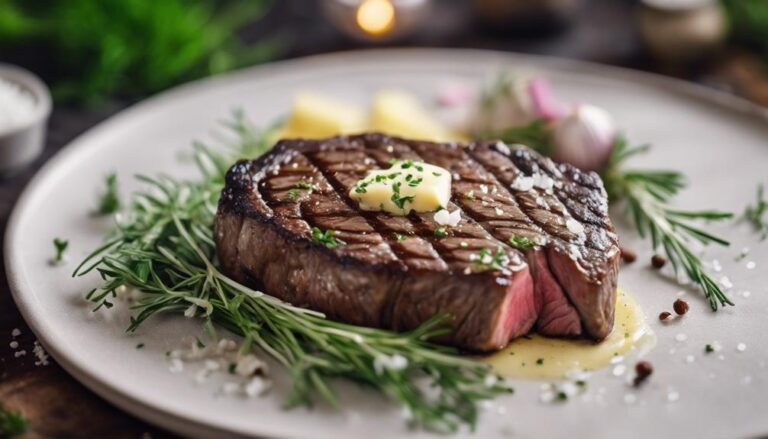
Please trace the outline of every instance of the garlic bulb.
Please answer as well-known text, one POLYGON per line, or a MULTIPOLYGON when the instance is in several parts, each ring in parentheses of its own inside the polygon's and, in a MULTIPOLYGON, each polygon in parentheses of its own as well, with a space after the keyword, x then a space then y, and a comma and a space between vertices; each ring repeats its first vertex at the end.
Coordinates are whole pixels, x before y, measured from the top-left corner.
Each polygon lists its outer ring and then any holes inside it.
POLYGON ((553 155, 555 160, 572 164, 584 170, 599 171, 604 167, 611 153, 616 133, 615 125, 611 116, 606 110, 592 105, 578 105, 568 115, 557 122, 554 134, 555 149, 553 155))

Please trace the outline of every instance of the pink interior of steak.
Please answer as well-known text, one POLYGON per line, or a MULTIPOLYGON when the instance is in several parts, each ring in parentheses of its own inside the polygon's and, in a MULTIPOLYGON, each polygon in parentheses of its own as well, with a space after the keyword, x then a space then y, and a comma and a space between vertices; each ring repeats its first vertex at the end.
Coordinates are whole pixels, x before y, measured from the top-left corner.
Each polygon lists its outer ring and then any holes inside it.
POLYGON ((255 205, 273 217, 276 223, 291 233, 309 238, 311 227, 334 230, 345 244, 333 250, 339 257, 418 272, 447 271, 457 276, 478 272, 476 256, 480 250, 501 248, 513 263, 510 272, 499 278, 507 280, 506 294, 499 308, 488 344, 501 347, 510 339, 526 333, 533 324, 545 335, 605 337, 612 327, 618 255, 616 238, 607 216, 605 195, 598 177, 566 167, 559 167, 524 148, 514 147, 497 148, 492 144, 450 145, 408 141, 373 134, 329 139, 321 142, 303 141, 282 142, 252 180, 258 182, 255 205), (444 238, 435 238, 433 213, 422 213, 401 217, 379 212, 360 212, 347 195, 350 188, 370 170, 388 167, 392 158, 422 159, 450 170, 453 177, 451 211, 462 210, 462 221, 444 238), (556 184, 527 191, 516 191, 515 182, 518 177, 531 175, 546 176, 556 184), (508 244, 512 236, 531 239, 540 245, 525 255, 508 244), (585 232, 577 233, 567 227, 565 219, 577 220, 585 232), (313 190, 296 190, 297 182, 311 182, 313 190), (524 262, 527 256, 530 270, 524 262))

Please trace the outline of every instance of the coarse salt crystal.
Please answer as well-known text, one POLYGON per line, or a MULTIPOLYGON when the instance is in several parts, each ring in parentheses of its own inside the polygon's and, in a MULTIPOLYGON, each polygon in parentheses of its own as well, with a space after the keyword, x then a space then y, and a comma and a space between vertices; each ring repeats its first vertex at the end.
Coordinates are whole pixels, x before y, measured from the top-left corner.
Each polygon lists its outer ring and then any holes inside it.
POLYGON ((683 342, 687 340, 687 335, 683 333, 679 333, 675 336, 675 340, 679 342, 683 342))
POLYGON ((482 184, 478 187, 480 187, 480 191, 485 194, 489 193, 488 192, 488 187, 484 184, 482 184))
POLYGON ((511 152, 509 147, 504 143, 500 141, 498 141, 495 145, 496 150, 503 154, 508 156, 511 152))
POLYGON ((16 328, 14 328, 11 332, 11 336, 14 338, 19 336, 21 333, 20 329, 16 328))
POLYGON ((18 348, 19 344, 17 341, 11 341, 9 345, 10 347, 10 348, 14 349, 18 348))
POLYGON ((26 355, 26 351, 25 350, 22 350, 14 352, 14 357, 17 358, 21 357, 26 355))
POLYGON ((615 376, 619 376, 623 375, 626 371, 626 365, 622 364, 618 364, 613 368, 612 373, 615 376))
POLYGON ((746 298, 750 297, 751 293, 750 291, 744 291, 743 293, 742 291, 742 295, 745 299, 746 298))
POLYGON ((750 270, 754 269, 756 267, 756 263, 753 261, 748 261, 746 264, 746 268, 750 270))
POLYGON ((249 397, 253 397, 261 395, 265 393, 271 386, 269 381, 262 378, 263 377, 255 376, 246 383, 243 388, 245 394, 249 397))
POLYGON ((47 353, 37 340, 36 342, 35 340, 33 348, 33 353, 36 357, 38 361, 35 362, 35 365, 40 366, 47 366, 49 363, 49 357, 47 353))
POLYGON ((635 395, 631 393, 627 393, 629 394, 625 394, 623 399, 625 404, 630 405, 634 404, 635 403, 637 399, 636 395, 635 395))
POLYGON ((526 192, 530 191, 534 186, 534 180, 532 177, 518 176, 512 183, 510 186, 513 189, 517 191, 526 192))
POLYGON ((456 227, 459 223, 461 219, 461 210, 457 209, 449 213, 447 209, 442 209, 434 213, 433 217, 435 222, 440 225, 445 226, 456 227))
POLYGON ((695 360, 695 356, 693 355, 687 355, 685 359, 686 363, 693 363, 695 360))
POLYGON ((745 343, 740 343, 736 345, 736 350, 740 352, 744 352, 745 351, 747 347, 745 343))
POLYGON ((584 231, 584 229, 583 225, 576 220, 572 218, 568 218, 566 221, 566 226, 569 231, 577 235, 581 235, 584 231))
POLYGON ((495 210, 496 215, 501 216, 502 216, 504 212, 502 208, 496 207, 495 210))
POLYGON ((667 394, 667 400, 670 402, 675 402, 679 400, 680 396, 678 392, 674 390, 669 390, 667 394))
POLYGON ((720 280, 721 285, 726 289, 729 289, 733 287, 733 284, 727 276, 723 276, 720 280))
POLYGON ((554 180, 548 176, 541 174, 535 174, 531 177, 533 177, 533 185, 538 188, 545 190, 547 192, 551 192, 554 184, 554 180))

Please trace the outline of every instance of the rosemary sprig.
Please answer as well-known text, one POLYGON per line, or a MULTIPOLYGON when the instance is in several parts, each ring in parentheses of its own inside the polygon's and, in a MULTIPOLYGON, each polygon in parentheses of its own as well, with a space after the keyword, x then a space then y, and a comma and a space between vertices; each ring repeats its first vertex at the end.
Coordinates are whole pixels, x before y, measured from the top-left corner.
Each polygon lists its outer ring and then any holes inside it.
POLYGON ((761 236, 761 240, 768 238, 768 200, 765 199, 764 194, 764 187, 761 183, 758 187, 755 204, 747 206, 744 213, 744 218, 752 224, 755 229, 761 236))
POLYGON ((649 146, 628 147, 627 140, 620 136, 616 140, 611 158, 603 176, 611 200, 621 200, 625 202, 628 215, 633 222, 638 233, 643 238, 649 235, 654 251, 662 247, 677 274, 685 274, 688 279, 700 287, 713 310, 717 310, 719 306, 733 305, 717 283, 707 274, 700 259, 691 249, 690 244, 695 241, 705 245, 713 243, 727 246, 730 242, 694 225, 691 221, 697 220, 714 221, 728 219, 734 216, 730 213, 711 210, 692 211, 676 209, 670 206, 671 199, 686 185, 683 175, 675 171, 641 170, 625 170, 623 166, 628 158, 647 151, 649 146))
POLYGON ((553 152, 553 147, 552 131, 546 120, 542 119, 537 119, 525 125, 511 127, 499 132, 490 132, 480 136, 484 139, 497 140, 501 140, 508 144, 523 144, 531 148, 544 155, 550 156, 553 152))
MULTIPOLYGON (((150 188, 134 195, 127 220, 119 225, 107 242, 88 256, 75 271, 76 276, 95 270, 105 282, 86 296, 100 307, 111 307, 118 288, 133 288, 145 293, 132 307, 136 311, 127 330, 133 331, 149 318, 161 314, 195 315, 206 322, 213 322, 244 337, 244 346, 260 350, 271 356, 289 371, 294 384, 286 406, 310 405, 318 396, 335 406, 339 405, 330 378, 340 377, 369 385, 404 407, 413 424, 437 431, 455 431, 464 422, 474 427, 478 414, 477 402, 512 390, 483 364, 457 356, 454 349, 430 343, 428 339, 446 332, 446 315, 436 316, 417 329, 404 333, 355 326, 327 320, 321 313, 294 306, 235 282, 220 271, 215 258, 213 224, 217 201, 223 185, 223 176, 231 160, 199 143, 195 147, 197 163, 204 178, 199 181, 179 181, 168 178, 140 177, 150 188)), ((241 116, 230 127, 238 136, 238 144, 244 149, 250 145, 266 145, 241 116)))

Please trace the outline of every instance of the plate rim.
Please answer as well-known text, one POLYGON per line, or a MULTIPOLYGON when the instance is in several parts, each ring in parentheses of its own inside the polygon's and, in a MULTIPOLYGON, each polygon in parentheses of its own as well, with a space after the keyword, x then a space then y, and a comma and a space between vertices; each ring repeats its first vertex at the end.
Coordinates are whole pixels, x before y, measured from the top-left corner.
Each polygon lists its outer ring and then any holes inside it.
POLYGON ((382 49, 354 50, 316 55, 268 63, 181 84, 133 104, 95 125, 65 145, 38 170, 19 196, 8 220, 4 238, 5 267, 11 295, 24 320, 43 346, 63 369, 91 391, 123 410, 154 425, 190 436, 245 436, 257 434, 285 436, 285 430, 238 431, 231 426, 215 425, 201 421, 134 395, 130 395, 90 374, 88 370, 70 359, 67 353, 59 350, 50 339, 44 322, 40 321, 29 298, 25 298, 24 290, 32 289, 21 275, 20 252, 15 245, 22 218, 38 188, 66 161, 87 149, 89 138, 97 136, 146 108, 210 87, 262 77, 271 77, 274 73, 300 66, 310 69, 349 61, 359 66, 369 63, 387 63, 436 59, 472 57, 494 59, 503 63, 519 63, 559 71, 573 71, 585 74, 609 73, 611 78, 663 89, 675 94, 696 98, 746 116, 768 121, 768 109, 733 95, 684 80, 626 68, 558 57, 476 49, 426 48, 386 48, 382 49))

